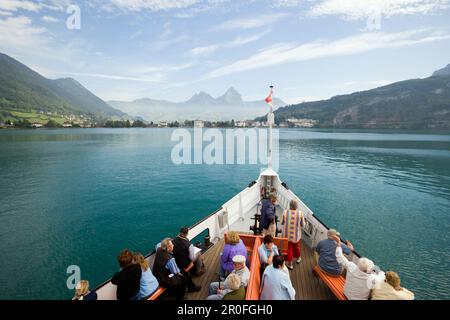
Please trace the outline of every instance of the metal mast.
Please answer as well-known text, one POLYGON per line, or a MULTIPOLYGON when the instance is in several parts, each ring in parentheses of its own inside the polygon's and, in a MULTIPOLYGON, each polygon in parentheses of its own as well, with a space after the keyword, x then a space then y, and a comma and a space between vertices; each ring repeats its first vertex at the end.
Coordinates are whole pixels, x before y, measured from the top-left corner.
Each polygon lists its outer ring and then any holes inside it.
POLYGON ((270 94, 266 101, 270 106, 270 112, 268 113, 267 122, 269 126, 269 142, 268 163, 268 168, 272 170, 272 159, 273 139, 273 135, 272 131, 274 123, 273 102, 273 90, 274 86, 272 84, 270 87, 270 94))

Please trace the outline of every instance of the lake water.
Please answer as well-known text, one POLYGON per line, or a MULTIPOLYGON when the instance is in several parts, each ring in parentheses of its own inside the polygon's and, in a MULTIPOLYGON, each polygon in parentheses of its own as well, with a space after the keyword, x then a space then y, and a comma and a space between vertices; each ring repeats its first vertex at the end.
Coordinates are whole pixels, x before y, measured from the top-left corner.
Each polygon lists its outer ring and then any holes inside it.
MULTIPOLYGON (((212 212, 258 177, 261 168, 257 165, 174 165, 171 161, 172 142, 170 129, 71 129, 27 131, 0 130, 0 274, 0 299, 68 299, 74 294, 66 288, 67 270, 68 265, 80 265, 83 278, 88 279, 94 288, 116 272, 116 255, 124 247, 148 254, 161 238, 175 234, 181 225, 191 225, 212 212)), ((359 131, 303 130, 280 130, 280 177, 327 225, 337 228, 345 239, 350 239, 360 254, 370 257, 384 270, 396 270, 400 275, 404 286, 415 292, 418 299, 450 299, 450 134, 433 134, 359 131)))

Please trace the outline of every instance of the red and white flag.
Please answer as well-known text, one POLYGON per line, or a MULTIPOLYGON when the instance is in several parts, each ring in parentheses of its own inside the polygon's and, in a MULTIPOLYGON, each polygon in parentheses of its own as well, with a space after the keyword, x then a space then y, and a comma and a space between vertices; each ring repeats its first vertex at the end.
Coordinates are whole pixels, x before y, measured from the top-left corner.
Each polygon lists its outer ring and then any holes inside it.
POLYGON ((272 87, 269 95, 265 100, 268 104, 271 104, 273 100, 273 90, 272 87))

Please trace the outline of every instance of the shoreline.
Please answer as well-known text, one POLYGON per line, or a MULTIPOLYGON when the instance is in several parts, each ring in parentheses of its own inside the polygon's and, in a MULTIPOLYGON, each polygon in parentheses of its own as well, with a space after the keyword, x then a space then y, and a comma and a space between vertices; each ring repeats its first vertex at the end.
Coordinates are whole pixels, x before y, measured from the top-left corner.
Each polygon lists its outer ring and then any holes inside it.
MULTIPOLYGON (((283 128, 276 127, 273 129, 295 131, 321 131, 328 132, 332 131, 343 132, 356 132, 361 131, 365 132, 408 133, 423 133, 450 134, 450 128, 434 129, 427 129, 383 128, 340 128, 304 127, 289 128, 281 127, 283 128)), ((19 127, 0 127, 0 131, 4 130, 7 131, 21 130, 28 131, 41 131, 70 130, 77 130, 84 129, 82 130, 103 129, 112 129, 116 130, 121 129, 195 129, 197 127, 189 126, 181 126, 177 127, 67 127, 47 128, 43 127, 39 128, 19 127)), ((226 127, 223 126, 219 127, 209 127, 197 128, 198 129, 241 129, 245 130, 250 129, 266 129, 269 127, 226 127)))

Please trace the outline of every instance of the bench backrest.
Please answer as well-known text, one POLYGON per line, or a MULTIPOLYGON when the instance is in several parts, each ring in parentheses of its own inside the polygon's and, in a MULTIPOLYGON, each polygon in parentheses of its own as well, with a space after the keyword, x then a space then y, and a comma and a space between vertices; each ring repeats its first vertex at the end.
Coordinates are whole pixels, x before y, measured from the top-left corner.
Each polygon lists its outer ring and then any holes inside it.
MULTIPOLYGON (((251 257, 251 265, 250 274, 251 274, 249 282, 247 289, 246 300, 260 300, 261 280, 261 275, 260 271, 261 267, 260 257, 258 249, 263 242, 263 237, 259 236, 255 241, 254 246, 253 253, 251 257)), ((279 248, 280 254, 284 255, 287 254, 288 242, 288 238, 274 238, 274 243, 279 248)))
POLYGON ((287 255, 288 247, 288 239, 286 238, 274 238, 274 243, 278 248, 280 255, 287 255))
POLYGON ((347 298, 344 293, 345 279, 342 275, 338 276, 333 276, 328 274, 322 270, 317 266, 316 265, 313 269, 313 274, 321 278, 324 283, 336 297, 337 299, 342 300, 347 300, 347 298))
POLYGON ((250 278, 248 285, 247 284, 246 300, 259 300, 260 294, 260 289, 261 281, 260 270, 261 266, 259 253, 258 249, 261 244, 261 238, 259 237, 255 240, 254 246, 253 253, 251 257, 251 261, 250 278))

